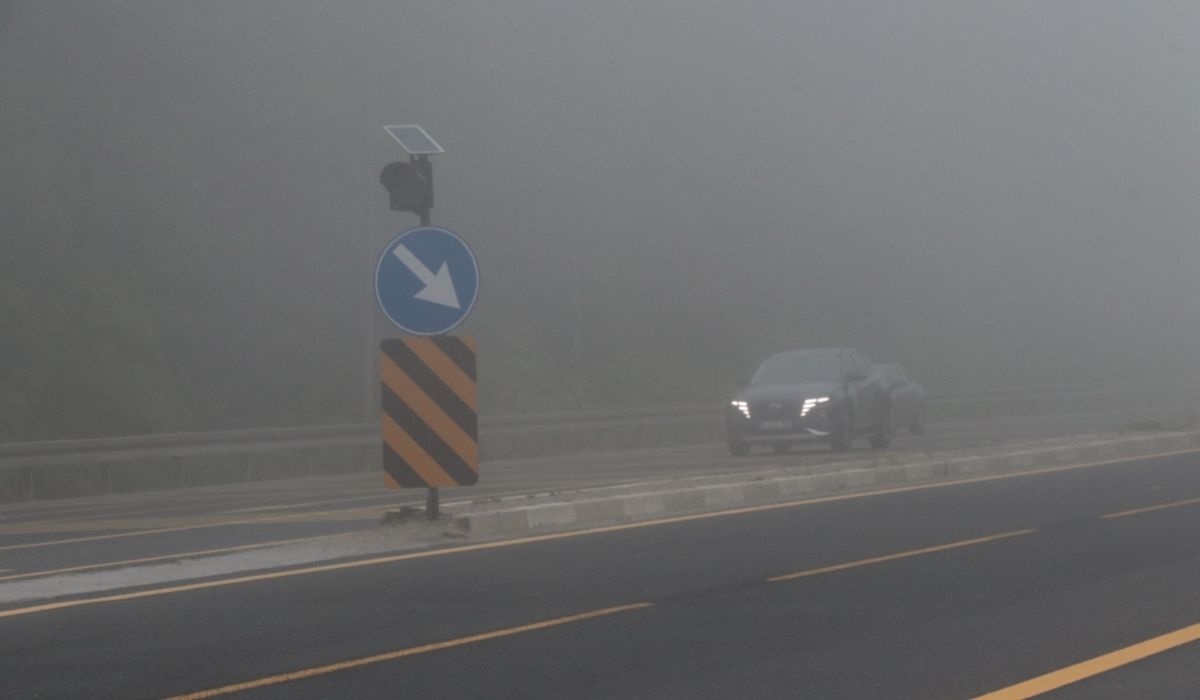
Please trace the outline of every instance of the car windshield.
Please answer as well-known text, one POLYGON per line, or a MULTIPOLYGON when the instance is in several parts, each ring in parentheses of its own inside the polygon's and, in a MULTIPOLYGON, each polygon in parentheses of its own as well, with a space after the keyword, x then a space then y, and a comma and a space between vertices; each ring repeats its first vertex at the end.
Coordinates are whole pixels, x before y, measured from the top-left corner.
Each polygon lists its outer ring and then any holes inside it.
POLYGON ((840 378, 840 360, 837 355, 829 353, 787 353, 769 357, 756 371, 751 381, 753 385, 787 383, 824 382, 837 382, 840 378))

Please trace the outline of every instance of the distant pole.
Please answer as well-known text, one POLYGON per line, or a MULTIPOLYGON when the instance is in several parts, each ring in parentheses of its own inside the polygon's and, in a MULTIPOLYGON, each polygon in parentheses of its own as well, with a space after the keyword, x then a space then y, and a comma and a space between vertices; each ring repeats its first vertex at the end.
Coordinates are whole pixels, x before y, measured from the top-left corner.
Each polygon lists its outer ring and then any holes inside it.
POLYGON ((368 232, 365 242, 365 253, 364 257, 367 261, 367 295, 365 307, 366 315, 364 322, 365 344, 365 353, 363 374, 364 408, 364 419, 369 421, 377 410, 375 395, 375 368, 378 361, 378 356, 375 340, 375 285, 374 281, 375 265, 377 256, 372 245, 371 227, 368 223, 368 232))
POLYGON ((582 268, 579 256, 573 253, 572 257, 574 277, 573 294, 574 335, 573 342, 573 369, 576 399, 578 407, 582 410, 584 389, 583 372, 583 330, 582 307, 582 268))
MULTIPOLYGON (((375 368, 378 362, 378 353, 374 341, 375 303, 374 272, 375 259, 373 241, 373 216, 374 198, 368 195, 374 185, 374 176, 369 175, 369 171, 364 168, 364 174, 368 174, 367 185, 364 189, 365 234, 363 241, 364 251, 363 258, 367 261, 364 330, 364 365, 362 369, 364 406, 363 421, 370 421, 379 414, 375 399, 375 368)), ((359 85, 360 107, 365 121, 370 119, 372 97, 375 91, 370 79, 370 71, 358 70, 356 74, 360 81, 359 85)), ((370 63, 368 59, 372 24, 365 5, 359 5, 358 22, 360 32, 359 45, 365 53, 360 58, 365 66, 370 63)), ((373 146, 374 137, 371 132, 363 130, 363 163, 372 161, 375 150, 373 146)), ((365 456, 364 470, 370 470, 372 462, 368 452, 365 456)))

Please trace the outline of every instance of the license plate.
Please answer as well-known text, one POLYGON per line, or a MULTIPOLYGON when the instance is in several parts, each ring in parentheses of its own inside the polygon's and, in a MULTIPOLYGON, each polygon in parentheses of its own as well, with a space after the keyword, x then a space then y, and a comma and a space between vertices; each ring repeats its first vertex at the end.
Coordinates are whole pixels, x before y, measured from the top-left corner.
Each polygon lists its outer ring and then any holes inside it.
POLYGON ((764 420, 759 423, 759 427, 763 430, 787 430, 792 428, 792 421, 788 420, 764 420))

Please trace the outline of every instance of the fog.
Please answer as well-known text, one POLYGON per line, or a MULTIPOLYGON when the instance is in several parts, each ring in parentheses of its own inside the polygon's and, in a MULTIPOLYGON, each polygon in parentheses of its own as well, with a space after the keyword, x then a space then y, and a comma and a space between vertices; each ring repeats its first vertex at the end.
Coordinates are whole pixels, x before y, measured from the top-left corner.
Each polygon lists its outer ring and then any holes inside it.
POLYGON ((428 3, 289 0, 90 2, 0 2, 0 339, 0 440, 369 420, 373 346, 395 332, 375 310, 369 278, 375 254, 416 217, 388 211, 378 169, 402 155, 383 124, 421 123, 448 151, 437 157, 435 223, 457 231, 474 246, 482 267, 481 299, 461 331, 479 337, 482 405, 490 413, 721 401, 769 353, 791 347, 852 345, 879 361, 899 361, 932 390, 1166 380, 1194 372, 1200 352, 1197 220, 1200 207, 1200 7, 1191 2, 604 2, 481 0, 428 3))

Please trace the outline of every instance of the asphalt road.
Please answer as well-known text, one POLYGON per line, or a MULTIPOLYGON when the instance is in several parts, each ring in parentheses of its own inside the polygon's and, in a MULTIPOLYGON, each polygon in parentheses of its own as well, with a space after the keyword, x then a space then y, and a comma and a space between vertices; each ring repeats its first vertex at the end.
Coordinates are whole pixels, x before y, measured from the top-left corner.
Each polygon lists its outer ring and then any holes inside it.
POLYGON ((1070 469, 836 497, 502 542, 470 544, 137 590, 0 608, 0 677, 5 697, 158 697, 216 689, 222 695, 277 698, 382 697, 656 697, 970 698, 998 691, 994 698, 1030 697, 1044 689, 1061 698, 1196 698, 1200 683, 1200 495, 1200 452, 1070 469))
MULTIPOLYGON (((260 546, 376 529, 384 510, 398 506, 423 504, 423 491, 395 492, 384 488, 379 473, 367 473, 347 476, 277 481, 0 506, 0 582, 31 579, 54 573, 88 572, 142 564, 220 555, 260 546)), ((726 473, 778 465, 824 465, 877 452, 861 447, 845 455, 831 454, 824 445, 805 446, 784 457, 760 452, 748 459, 730 460, 721 443, 684 447, 484 463, 480 486, 444 491, 443 503, 514 494, 574 489, 685 476, 726 473)), ((898 436, 891 451, 902 453, 987 446, 1035 438, 1063 436, 1116 429, 1120 421, 1110 413, 935 424, 923 436, 898 436)))

